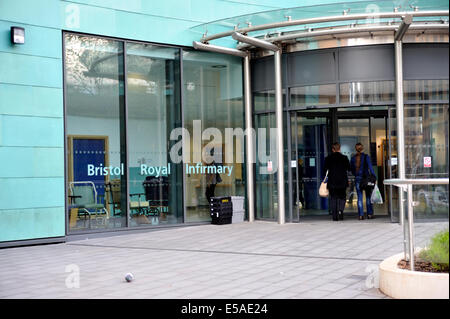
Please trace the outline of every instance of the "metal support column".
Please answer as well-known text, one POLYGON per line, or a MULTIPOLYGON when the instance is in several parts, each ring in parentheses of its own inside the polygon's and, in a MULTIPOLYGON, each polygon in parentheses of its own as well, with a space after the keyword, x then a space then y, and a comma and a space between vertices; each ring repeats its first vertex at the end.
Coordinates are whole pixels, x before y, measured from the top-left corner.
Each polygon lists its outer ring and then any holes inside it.
POLYGON ((251 92, 250 73, 250 56, 248 55, 244 57, 244 89, 245 111, 246 140, 246 178, 247 198, 248 216, 249 222, 254 222, 255 217, 254 208, 254 176, 253 165, 255 157, 254 150, 254 146, 252 118, 251 92))
POLYGON ((284 181, 284 158, 283 135, 283 114, 282 91, 281 64, 281 49, 274 51, 275 80, 275 103, 277 130, 277 155, 278 165, 277 169, 278 175, 278 220, 279 224, 285 224, 285 204, 284 181))
POLYGON ((415 266, 414 245, 415 245, 414 240, 414 222, 413 201, 413 185, 408 183, 407 188, 408 210, 408 222, 409 244, 409 252, 410 270, 413 271, 415 270, 415 266))
MULTIPOLYGON (((395 65, 396 87, 396 109, 397 131, 397 152, 398 164, 397 162, 398 178, 401 179, 405 179, 405 155, 404 132, 404 113, 403 90, 403 74, 402 43, 401 39, 400 40, 395 41, 395 65)), ((402 188, 399 188, 399 212, 400 224, 403 225, 404 221, 404 192, 402 188)))
MULTIPOLYGON (((397 40, 395 43, 395 65, 396 87, 396 109, 397 131, 397 157, 398 161, 397 165, 398 177, 400 179, 405 179, 405 160, 404 129, 404 112, 403 93, 403 89, 402 44, 402 40, 397 40)), ((400 225, 404 226, 405 215, 404 194, 403 186, 398 188, 399 200, 399 217, 400 225)), ((404 251, 406 251, 406 234, 404 231, 404 251)))
MULTIPOLYGON (((411 14, 402 15, 402 22, 395 34, 395 65, 396 87, 396 108, 397 130, 397 155, 398 161, 397 165, 398 171, 398 179, 405 179, 405 156, 404 133, 404 117, 403 84, 403 66, 402 43, 402 39, 411 25, 413 19, 411 14)), ((404 207, 404 192, 402 188, 399 188, 399 213, 400 225, 404 226, 404 215, 405 211, 404 207)))

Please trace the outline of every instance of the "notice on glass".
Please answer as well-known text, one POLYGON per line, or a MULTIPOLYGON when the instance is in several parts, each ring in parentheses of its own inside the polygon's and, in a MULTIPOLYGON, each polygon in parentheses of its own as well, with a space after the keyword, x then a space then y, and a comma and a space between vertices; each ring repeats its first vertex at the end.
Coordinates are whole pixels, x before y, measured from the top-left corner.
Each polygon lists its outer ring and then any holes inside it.
POLYGON ((394 158, 391 158, 391 166, 393 166, 397 165, 398 161, 396 157, 392 157, 394 158))
POLYGON ((423 160, 424 166, 424 168, 431 168, 432 166, 432 158, 430 157, 424 157, 424 162, 423 160))
POLYGON ((272 172, 273 170, 273 168, 272 161, 268 161, 267 164, 267 170, 268 172, 272 172))

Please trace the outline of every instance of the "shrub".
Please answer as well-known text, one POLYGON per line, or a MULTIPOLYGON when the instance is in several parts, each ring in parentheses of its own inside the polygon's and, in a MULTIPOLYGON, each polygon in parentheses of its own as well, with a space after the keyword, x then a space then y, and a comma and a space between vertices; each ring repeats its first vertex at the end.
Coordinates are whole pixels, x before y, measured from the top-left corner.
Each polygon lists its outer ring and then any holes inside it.
POLYGON ((439 271, 449 271, 449 232, 447 229, 446 231, 442 231, 436 234, 431 238, 431 242, 430 246, 420 252, 419 257, 424 260, 432 263, 433 268, 439 271))

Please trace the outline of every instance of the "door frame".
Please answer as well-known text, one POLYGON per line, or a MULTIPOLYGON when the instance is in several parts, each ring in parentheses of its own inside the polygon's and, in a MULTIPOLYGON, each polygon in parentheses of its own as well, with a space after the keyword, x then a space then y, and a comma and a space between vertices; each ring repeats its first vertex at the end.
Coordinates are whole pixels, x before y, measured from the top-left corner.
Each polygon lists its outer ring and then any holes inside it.
MULTIPOLYGON (((389 105, 386 105, 386 110, 351 110, 347 111, 343 110, 339 110, 336 108, 322 109, 315 111, 311 111, 311 109, 299 110, 292 110, 287 112, 288 125, 287 126, 287 144, 288 154, 287 158, 288 172, 288 183, 290 191, 289 192, 288 207, 287 222, 299 222, 301 221, 299 212, 294 212, 293 197, 294 192, 298 198, 298 186, 293 184, 293 177, 291 164, 293 151, 291 147, 293 144, 293 138, 295 139, 295 144, 298 145, 297 136, 293 137, 292 135, 293 130, 297 133, 297 121, 296 119, 292 125, 292 117, 298 118, 298 116, 307 117, 319 117, 326 118, 329 125, 331 139, 334 141, 338 139, 338 119, 369 119, 369 139, 370 141, 372 136, 371 127, 371 118, 385 118, 385 137, 388 142, 390 140, 389 127, 388 128, 389 118, 389 105), (295 186, 297 189, 296 193, 293 191, 295 186), (293 125, 296 127, 290 127, 293 125)), ((387 206, 388 215, 392 222, 392 192, 389 187, 385 193, 385 197, 389 194, 389 202, 387 206)), ((331 152, 331 142, 328 147, 328 152, 331 152)), ((390 174, 390 167, 384 169, 390 174)), ((295 171, 297 175, 298 165, 297 163, 295 171)), ((389 158, 391 151, 389 147, 389 158)), ((297 150, 294 151, 297 155, 297 150)))

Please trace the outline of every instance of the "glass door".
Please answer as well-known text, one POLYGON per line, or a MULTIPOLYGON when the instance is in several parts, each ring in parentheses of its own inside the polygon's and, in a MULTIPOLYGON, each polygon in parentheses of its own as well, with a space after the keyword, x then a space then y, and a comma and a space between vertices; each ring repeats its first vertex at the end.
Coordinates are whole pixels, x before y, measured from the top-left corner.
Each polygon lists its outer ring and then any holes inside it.
POLYGON ((257 157, 256 164, 255 184, 256 202, 256 218, 266 220, 277 220, 278 216, 277 174, 276 169, 277 165, 276 160, 276 150, 275 137, 271 129, 276 127, 275 113, 267 113, 263 114, 260 114, 255 117, 256 141, 256 153, 257 157))
POLYGON ((318 191, 325 174, 323 173, 324 160, 328 153, 330 145, 331 133, 331 124, 329 113, 319 112, 296 112, 291 114, 291 143, 290 166, 292 177, 292 193, 291 197, 292 203, 293 221, 299 221, 300 216, 319 215, 328 215, 328 200, 319 196, 318 191))
MULTIPOLYGON (((338 112, 337 117, 339 142, 341 145, 341 153, 347 156, 350 161, 355 152, 355 145, 360 142, 364 147, 364 153, 368 155, 377 179, 377 184, 384 200, 383 204, 372 205, 376 216, 388 215, 389 211, 388 207, 390 202, 391 195, 388 188, 384 186, 383 181, 391 176, 388 165, 390 152, 387 131, 387 119, 386 114, 376 114, 368 112, 366 114, 356 115, 354 113, 338 112)), ((350 174, 349 179, 350 183, 350 187, 347 192, 347 201, 344 213, 358 214, 357 195, 355 185, 355 177, 350 174)), ((366 199, 363 195, 363 203, 364 211, 366 211, 366 199)))
MULTIPOLYGON (((370 151, 371 147, 370 141, 369 118, 338 118, 338 130, 339 142, 341 145, 341 153, 347 156, 350 161, 355 152, 355 146, 358 142, 364 145, 364 153, 369 155, 373 164, 373 158, 370 151)), ((355 177, 350 174, 349 176, 350 186, 347 190, 347 201, 344 212, 347 216, 348 213, 358 214, 357 199, 358 201, 355 183, 355 177)), ((364 197, 363 207, 366 208, 365 197, 364 197)))

